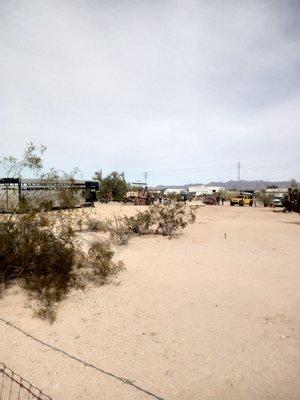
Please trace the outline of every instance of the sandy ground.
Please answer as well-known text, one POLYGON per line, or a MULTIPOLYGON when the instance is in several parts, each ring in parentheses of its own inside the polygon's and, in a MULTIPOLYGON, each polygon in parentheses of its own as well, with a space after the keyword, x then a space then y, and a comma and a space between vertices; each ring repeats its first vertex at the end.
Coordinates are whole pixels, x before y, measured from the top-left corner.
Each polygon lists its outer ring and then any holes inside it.
MULTIPOLYGON (((291 400, 300 398, 299 306, 300 218, 297 214, 276 213, 264 208, 215 207, 207 206, 199 209, 197 222, 187 228, 179 238, 170 240, 156 236, 134 238, 127 246, 118 249, 119 257, 126 263, 126 271, 121 273, 114 284, 92 289, 87 292, 72 292, 67 301, 61 305, 56 322, 51 326, 43 321, 32 318, 32 309, 24 307, 24 295, 16 287, 0 302, 0 315, 37 338, 101 369, 96 370, 42 344, 0 321, 0 360, 41 388, 56 400, 78 399, 127 400, 143 400, 159 398, 166 400, 241 400, 291 400), (128 379, 150 394, 110 376, 106 372, 128 379)), ((133 213, 135 208, 130 206, 101 205, 95 212, 109 216, 115 212, 133 213)))

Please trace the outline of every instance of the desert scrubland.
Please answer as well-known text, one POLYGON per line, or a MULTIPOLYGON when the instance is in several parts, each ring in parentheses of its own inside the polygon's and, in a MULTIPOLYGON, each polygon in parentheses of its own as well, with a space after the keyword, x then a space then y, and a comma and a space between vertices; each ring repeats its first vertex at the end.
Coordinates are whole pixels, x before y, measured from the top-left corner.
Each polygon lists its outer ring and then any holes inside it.
MULTIPOLYGON (((157 398, 168 400, 260 400, 295 400, 300 398, 299 306, 300 218, 297 214, 275 213, 271 209, 221 206, 208 206, 197 209, 197 221, 171 240, 163 236, 153 235, 132 238, 128 245, 116 248, 118 258, 124 261, 126 268, 110 284, 84 291, 72 291, 67 300, 60 305, 56 321, 51 325, 46 321, 34 318, 30 304, 20 288, 13 286, 0 302, 1 317, 46 343, 95 366, 86 365, 29 337, 15 328, 0 321, 0 360, 42 389, 56 400, 82 399, 123 400, 143 400, 157 398)), ((114 215, 133 215, 139 207, 109 204, 98 206, 89 212, 108 218, 114 215)), ((83 233, 83 240, 92 240, 94 233, 83 233)))

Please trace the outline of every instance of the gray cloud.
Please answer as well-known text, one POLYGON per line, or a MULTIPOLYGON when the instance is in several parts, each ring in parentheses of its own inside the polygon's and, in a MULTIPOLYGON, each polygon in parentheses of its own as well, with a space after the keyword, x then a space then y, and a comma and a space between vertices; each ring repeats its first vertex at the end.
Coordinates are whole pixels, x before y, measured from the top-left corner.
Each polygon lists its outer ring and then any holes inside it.
POLYGON ((78 165, 87 178, 99 167, 107 171, 117 168, 125 171, 130 179, 140 178, 145 170, 150 171, 150 182, 154 184, 236 178, 234 164, 241 160, 244 178, 284 179, 294 177, 300 179, 299 150, 300 146, 299 43, 299 3, 295 1, 140 1, 17 1, 1 0, 0 5, 0 130, 1 140, 0 157, 8 153, 20 153, 25 143, 31 141, 47 145, 46 166, 69 170, 78 165))

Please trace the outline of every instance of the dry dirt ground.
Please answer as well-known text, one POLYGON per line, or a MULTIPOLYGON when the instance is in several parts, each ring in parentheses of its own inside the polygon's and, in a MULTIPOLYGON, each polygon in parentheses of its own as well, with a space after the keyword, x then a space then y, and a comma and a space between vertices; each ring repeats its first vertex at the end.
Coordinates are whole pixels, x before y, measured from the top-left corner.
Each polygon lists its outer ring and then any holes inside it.
MULTIPOLYGON (((170 240, 159 236, 135 238, 126 246, 118 249, 118 256, 126 263, 126 270, 119 275, 115 284, 93 289, 86 292, 73 292, 59 310, 57 321, 51 326, 46 322, 32 318, 32 309, 24 307, 24 295, 15 287, 0 303, 0 316, 37 338, 95 366, 98 370, 82 363, 37 341, 0 320, 0 360, 41 388, 56 400, 90 399, 113 400, 227 400, 295 400, 300 398, 299 309, 300 217, 296 214, 274 213, 271 209, 206 206, 199 209, 197 222, 187 228, 179 238, 170 240), (116 378, 127 378, 140 388, 135 387, 116 378)), ((115 212, 133 213, 135 208, 130 206, 101 205, 95 212, 108 216, 115 212)))

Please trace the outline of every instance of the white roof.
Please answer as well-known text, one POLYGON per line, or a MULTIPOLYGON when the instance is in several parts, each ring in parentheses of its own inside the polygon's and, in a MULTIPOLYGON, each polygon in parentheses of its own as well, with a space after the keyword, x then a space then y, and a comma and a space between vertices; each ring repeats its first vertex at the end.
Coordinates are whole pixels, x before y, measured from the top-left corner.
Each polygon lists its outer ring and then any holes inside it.
POLYGON ((190 186, 188 190, 190 191, 188 192, 203 192, 207 193, 208 192, 212 192, 213 190, 217 191, 224 190, 226 189, 224 187, 216 186, 212 186, 199 185, 195 186, 190 186))
POLYGON ((186 189, 184 188, 167 188, 166 190, 165 188, 164 194, 169 194, 173 193, 178 194, 182 191, 186 191, 186 189))

